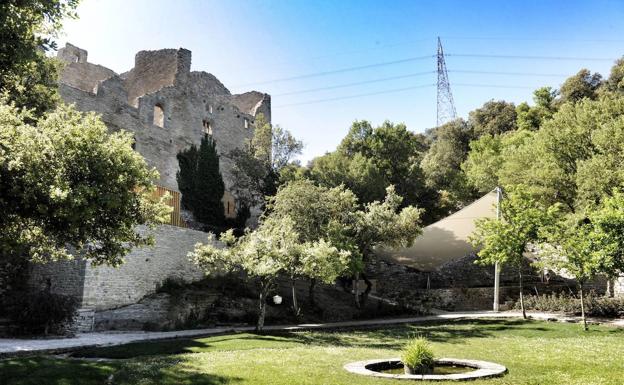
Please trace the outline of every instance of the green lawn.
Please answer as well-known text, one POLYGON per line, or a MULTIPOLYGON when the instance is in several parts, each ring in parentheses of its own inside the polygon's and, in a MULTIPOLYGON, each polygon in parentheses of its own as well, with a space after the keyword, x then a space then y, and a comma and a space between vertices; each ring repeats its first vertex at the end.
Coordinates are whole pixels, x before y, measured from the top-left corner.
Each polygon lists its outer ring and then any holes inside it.
POLYGON ((590 332, 582 333, 579 325, 515 320, 482 320, 423 324, 373 330, 330 332, 303 332, 275 335, 243 334, 184 340, 134 344, 117 347, 87 350, 74 354, 85 358, 64 359, 47 357, 26 358, 0 361, 0 385, 25 384, 139 384, 281 384, 285 385, 322 384, 404 384, 406 382, 368 378, 348 373, 341 367, 346 363, 357 360, 398 356, 404 340, 412 335, 424 335, 432 341, 437 356, 487 360, 508 366, 509 373, 501 378, 469 382, 475 385, 489 384, 530 385, 545 384, 578 385, 605 384, 622 384, 624 380, 624 329, 592 326, 590 332), (106 362, 93 357, 109 358, 106 362))

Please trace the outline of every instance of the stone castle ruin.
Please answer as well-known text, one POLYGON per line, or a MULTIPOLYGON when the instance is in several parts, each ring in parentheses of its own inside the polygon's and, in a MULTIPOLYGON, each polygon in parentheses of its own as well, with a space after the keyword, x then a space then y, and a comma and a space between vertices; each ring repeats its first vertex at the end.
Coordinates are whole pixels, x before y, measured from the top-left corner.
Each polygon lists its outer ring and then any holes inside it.
MULTIPOLYGON (((110 131, 125 130, 134 133, 136 150, 160 173, 159 190, 172 192, 179 208, 179 191, 176 179, 178 168, 177 154, 194 144, 199 145, 204 134, 208 133, 215 139, 220 157, 220 166, 226 191, 223 198, 226 217, 236 216, 237 201, 233 190, 232 162, 227 156, 231 150, 241 147, 253 134, 254 121, 261 113, 269 123, 271 118, 271 101, 269 95, 255 91, 234 95, 212 74, 200 71, 191 71, 191 51, 184 49, 165 49, 154 51, 141 51, 136 54, 134 68, 120 75, 105 67, 87 62, 87 51, 68 44, 58 52, 58 58, 66 63, 60 78, 60 95, 66 103, 75 105, 78 110, 97 112, 110 131)), ((93 327, 95 313, 134 304, 153 292, 168 279, 190 282, 202 279, 204 274, 189 261, 187 255, 196 243, 208 240, 206 233, 178 226, 162 225, 154 231, 155 245, 134 250, 125 258, 126 262, 119 268, 103 266, 96 267, 81 259, 32 266, 30 282, 35 288, 50 284, 52 291, 77 297, 81 306, 78 329, 89 330, 93 327)))
POLYGON ((184 49, 165 49, 154 51, 141 51, 136 54, 134 68, 120 75, 107 68, 87 61, 87 51, 68 44, 58 52, 58 58, 67 63, 60 77, 60 93, 63 100, 82 111, 95 111, 112 132, 121 129, 134 133, 135 149, 144 156, 149 165, 159 171, 160 179, 156 184, 173 191, 179 191, 175 176, 178 169, 177 153, 194 144, 198 146, 204 134, 211 134, 217 143, 217 150, 221 159, 220 166, 225 186, 224 205, 227 216, 231 216, 237 206, 232 189, 232 162, 227 156, 230 151, 243 145, 244 141, 252 136, 255 119, 261 113, 270 124, 271 116, 271 100, 269 95, 255 91, 234 95, 212 74, 201 71, 191 71, 191 51, 184 49))

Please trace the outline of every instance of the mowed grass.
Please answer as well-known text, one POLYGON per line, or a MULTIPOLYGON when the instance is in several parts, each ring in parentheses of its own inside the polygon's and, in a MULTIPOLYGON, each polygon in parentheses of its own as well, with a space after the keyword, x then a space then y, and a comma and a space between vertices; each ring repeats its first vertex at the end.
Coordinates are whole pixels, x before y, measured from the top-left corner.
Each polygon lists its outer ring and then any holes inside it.
POLYGON ((474 320, 411 325, 371 330, 324 332, 302 332, 273 335, 242 334, 193 339, 131 344, 123 346, 85 350, 73 355, 91 358, 64 358, 42 357, 15 359, 0 361, 0 384, 85 384, 198 384, 298 384, 348 385, 365 384, 406 384, 401 381, 368 378, 345 372, 342 365, 352 361, 398 356, 404 341, 411 336, 422 335, 430 339, 437 356, 495 361, 508 367, 509 371, 505 377, 469 382, 476 385, 493 384, 523 385, 552 384, 571 385, 624 384, 624 329, 593 326, 589 332, 582 332, 579 325, 516 320, 474 320))

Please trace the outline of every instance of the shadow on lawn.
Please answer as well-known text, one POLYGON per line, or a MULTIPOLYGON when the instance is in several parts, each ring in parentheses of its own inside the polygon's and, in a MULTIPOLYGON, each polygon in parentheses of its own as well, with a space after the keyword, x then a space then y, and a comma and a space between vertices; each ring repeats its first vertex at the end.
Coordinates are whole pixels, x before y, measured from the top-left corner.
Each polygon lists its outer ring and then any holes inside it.
POLYGON ((487 338, 504 331, 515 333, 522 332, 530 333, 537 337, 541 333, 549 330, 528 320, 462 320, 449 323, 441 321, 420 324, 391 326, 383 329, 356 330, 347 332, 343 331, 329 332, 297 333, 290 333, 291 338, 308 345, 328 345, 348 347, 360 347, 390 349, 402 348, 405 343, 406 339, 417 336, 423 336, 431 341, 449 343, 464 343, 466 338, 487 338))
MULTIPOLYGON (((289 348, 301 346, 327 346, 358 347, 388 349, 401 349, 407 339, 416 336, 423 336, 434 342, 457 344, 465 343, 467 339, 496 337, 502 334, 528 338, 540 338, 546 335, 551 338, 579 337, 580 333, 574 329, 559 324, 538 322, 527 320, 474 319, 449 321, 445 320, 407 325, 399 325, 355 330, 276 332, 261 334, 244 333, 202 338, 135 343, 120 346, 90 349, 79 351, 73 354, 74 357, 130 358, 145 356, 161 356, 188 353, 197 353, 215 351, 234 351, 254 349, 289 348)), ((609 335, 613 333, 624 335, 624 331, 601 329, 584 333, 581 335, 596 334, 609 335)))
POLYGON ((102 361, 92 361, 68 359, 57 359, 36 357, 0 361, 0 385, 100 385, 104 384, 117 385, 151 384, 166 385, 170 384, 181 385, 210 385, 235 384, 242 379, 234 377, 227 377, 206 373, 200 373, 190 365, 188 360, 163 359, 140 362, 102 361))

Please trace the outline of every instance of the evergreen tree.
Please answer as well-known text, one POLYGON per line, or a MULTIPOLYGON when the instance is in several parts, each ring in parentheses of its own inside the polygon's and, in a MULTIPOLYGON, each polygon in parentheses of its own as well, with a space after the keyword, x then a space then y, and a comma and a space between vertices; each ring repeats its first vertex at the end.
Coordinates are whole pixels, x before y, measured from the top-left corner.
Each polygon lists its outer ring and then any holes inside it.
POLYGON ((223 180, 219 168, 219 156, 216 149, 216 144, 211 136, 205 135, 201 142, 199 149, 194 145, 178 154, 178 159, 180 170, 177 174, 178 186, 182 195, 182 206, 191 211, 198 221, 207 225, 220 226, 224 224, 224 210, 222 199, 225 190, 223 180))
POLYGON ((182 207, 193 212, 195 207, 194 197, 195 181, 195 176, 197 172, 197 167, 198 151, 196 146, 192 145, 189 149, 181 151, 176 155, 179 163, 179 170, 176 176, 179 189, 182 195, 181 200, 182 207))
POLYGON ((200 145, 197 161, 197 169, 194 184, 194 196, 197 201, 195 215, 198 220, 203 223, 218 226, 222 225, 224 221, 224 209, 222 199, 225 190, 223 180, 219 168, 219 156, 216 149, 216 144, 211 136, 205 135, 200 145))

